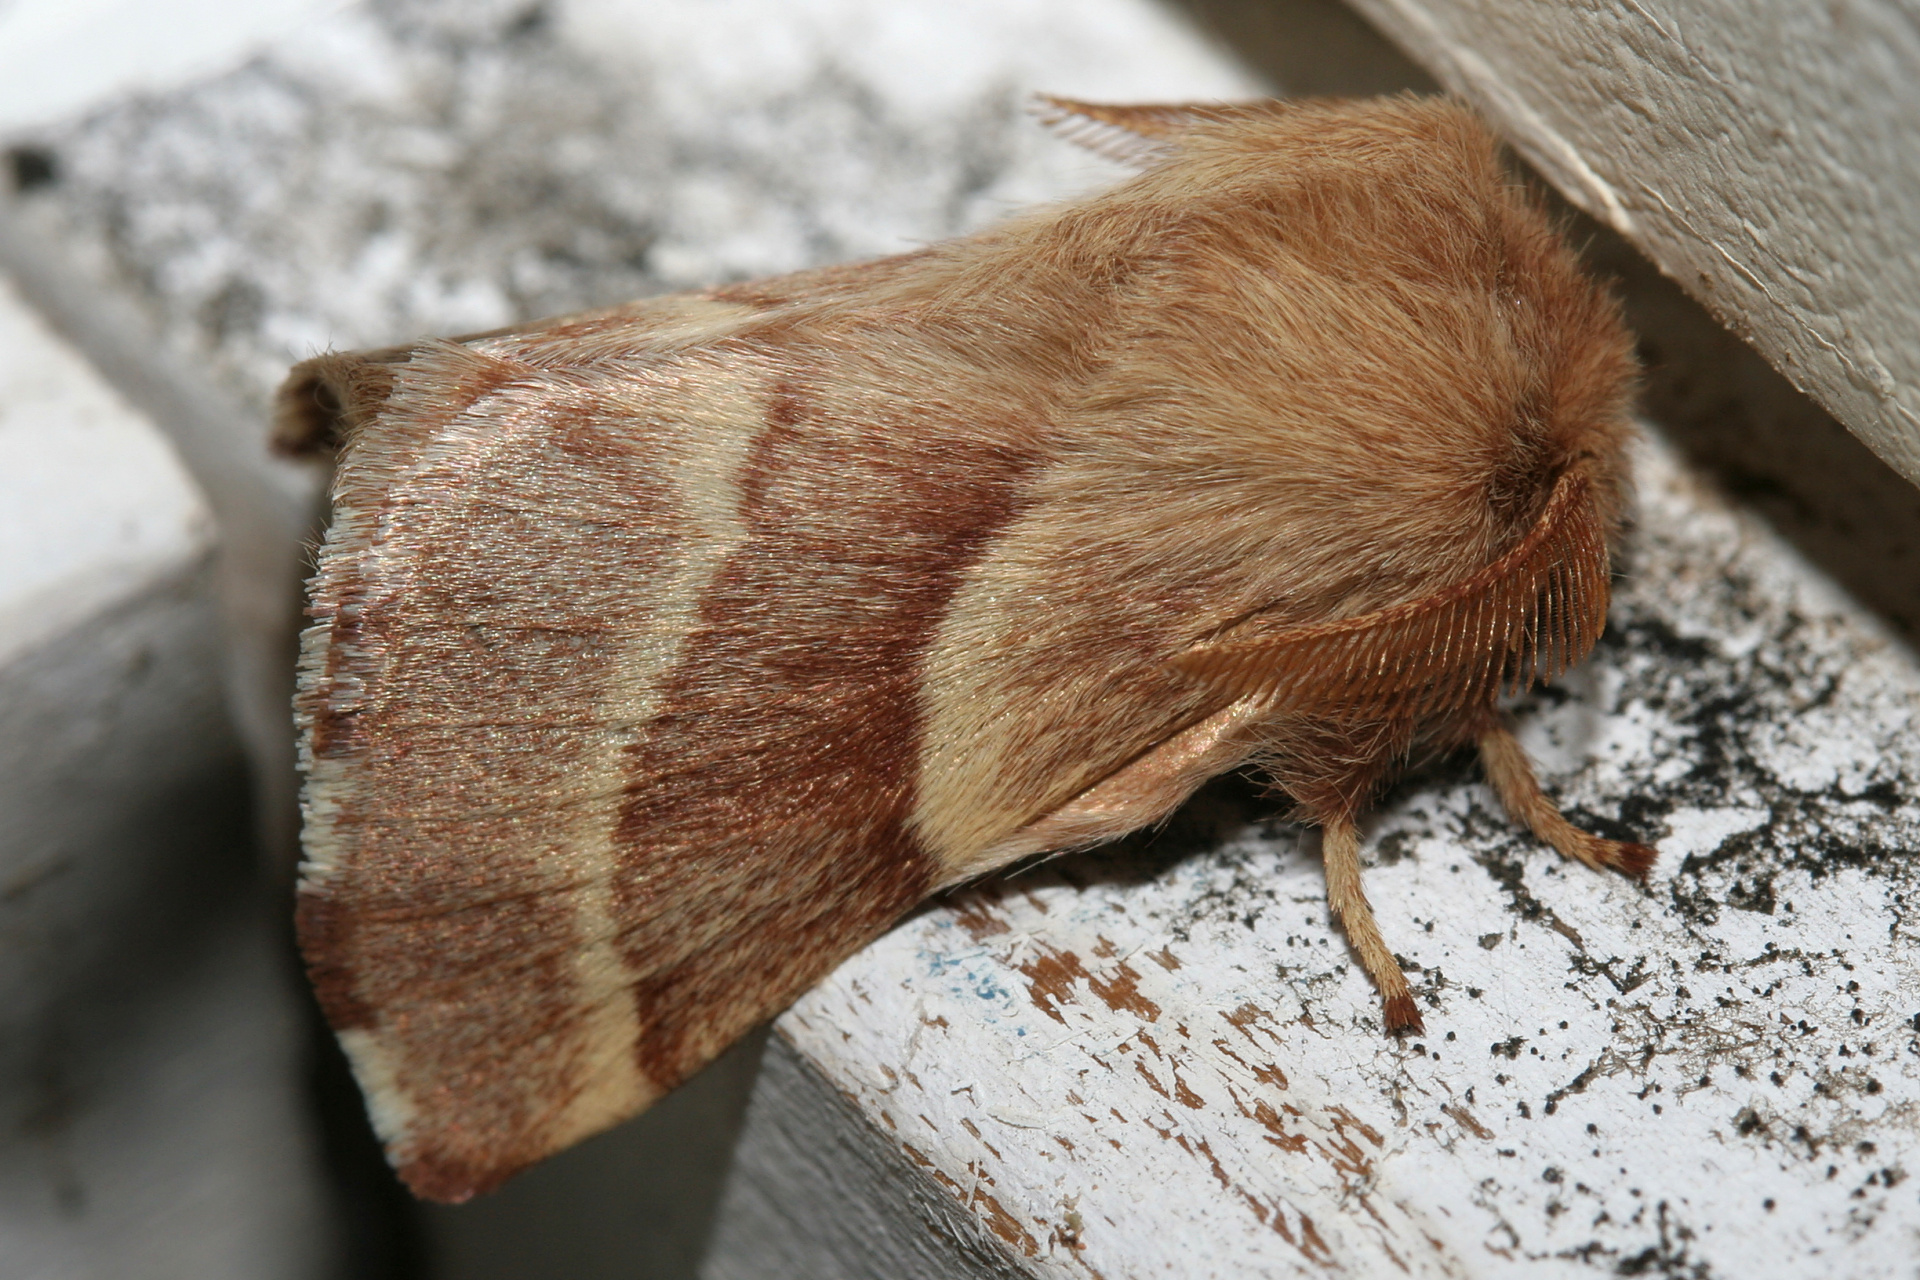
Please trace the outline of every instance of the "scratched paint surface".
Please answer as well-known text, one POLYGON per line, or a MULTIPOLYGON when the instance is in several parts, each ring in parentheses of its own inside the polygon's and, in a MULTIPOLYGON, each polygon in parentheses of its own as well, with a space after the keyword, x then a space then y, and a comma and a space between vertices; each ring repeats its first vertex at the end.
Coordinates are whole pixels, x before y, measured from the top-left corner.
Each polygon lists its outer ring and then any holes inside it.
POLYGON ((1468 764, 1443 764, 1402 784, 1370 824, 1367 890, 1424 1003, 1427 1035, 1398 1044, 1382 1036, 1376 999, 1329 918, 1316 848, 1245 786, 1214 787, 1155 839, 1057 861, 962 892, 920 914, 845 966, 781 1020, 779 1030, 1039 1276, 1432 1275, 1915 1276, 1920 1270, 1920 1033, 1920 948, 1906 915, 1920 896, 1911 850, 1920 846, 1920 669, 1750 519, 1729 512, 1652 445, 1643 450, 1641 515, 1606 641, 1582 673, 1520 708, 1524 739, 1577 819, 1658 839, 1662 860, 1646 888, 1566 863, 1507 824, 1468 764))

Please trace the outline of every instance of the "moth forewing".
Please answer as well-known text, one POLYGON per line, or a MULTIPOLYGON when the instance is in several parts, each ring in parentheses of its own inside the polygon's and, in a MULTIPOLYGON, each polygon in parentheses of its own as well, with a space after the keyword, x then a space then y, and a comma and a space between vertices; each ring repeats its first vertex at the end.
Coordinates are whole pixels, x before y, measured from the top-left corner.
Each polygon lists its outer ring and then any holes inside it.
POLYGON ((1584 655, 1600 630, 1633 364, 1616 312, 1505 168, 1492 137, 1458 105, 1406 100, 1129 109, 1052 101, 1058 120, 1145 171, 1105 193, 912 255, 660 299, 486 335, 306 362, 282 392, 279 438, 291 447, 342 446, 298 695, 308 773, 301 940, 322 1003, 355 1065, 392 1159, 418 1194, 457 1201, 650 1103, 934 891, 1033 853, 1097 843, 1160 820, 1210 776, 1251 764, 1266 770, 1326 832, 1330 901, 1385 997, 1388 1026, 1417 1025, 1418 1012, 1360 889, 1358 815, 1415 744, 1479 745, 1496 789, 1517 818, 1572 857, 1635 870, 1651 852, 1578 833, 1561 819, 1493 711, 1495 694, 1584 655))

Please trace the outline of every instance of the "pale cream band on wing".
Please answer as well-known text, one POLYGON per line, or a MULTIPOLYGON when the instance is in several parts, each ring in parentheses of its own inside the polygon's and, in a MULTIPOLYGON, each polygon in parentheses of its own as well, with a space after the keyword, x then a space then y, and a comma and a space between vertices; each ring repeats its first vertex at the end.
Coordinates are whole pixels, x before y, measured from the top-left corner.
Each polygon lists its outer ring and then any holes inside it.
POLYGON ((1251 697, 1242 699, 1182 731, 1059 808, 1030 823, 969 861, 953 861, 944 867, 948 886, 1040 852, 1082 848, 1113 839, 1166 818, 1200 786, 1246 754, 1240 731, 1266 714, 1264 701, 1251 697))
MULTIPOLYGON (((650 461, 678 495, 677 516, 692 527, 676 544, 676 562, 653 567, 640 629, 626 637, 607 704, 609 729, 629 728, 609 741, 579 781, 577 816, 560 863, 577 888, 568 896, 576 908, 579 949, 573 966, 581 993, 581 1019, 572 1034, 574 1059, 586 1065, 575 1092, 553 1100, 556 1109, 543 1128, 553 1149, 563 1148, 644 1108, 666 1090, 641 1074, 634 1051, 641 1036, 623 941, 614 908, 615 830, 619 822, 626 779, 622 771, 625 748, 642 736, 713 578, 747 537, 737 482, 741 466, 766 424, 767 397, 763 389, 740 378, 738 368, 710 377, 680 367, 659 380, 636 377, 637 389, 614 382, 608 410, 630 412, 636 428, 658 447, 650 461)), ((742 308, 705 302, 714 314, 709 333, 729 327, 742 308)), ((688 316, 678 330, 695 330, 698 316, 688 316)), ((700 334, 675 331, 678 346, 700 334)))

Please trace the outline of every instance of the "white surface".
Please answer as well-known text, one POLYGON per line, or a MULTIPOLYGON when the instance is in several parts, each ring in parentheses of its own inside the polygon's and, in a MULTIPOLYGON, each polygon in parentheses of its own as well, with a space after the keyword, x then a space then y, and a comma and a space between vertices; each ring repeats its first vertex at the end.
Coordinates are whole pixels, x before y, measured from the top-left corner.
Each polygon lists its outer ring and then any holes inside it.
POLYGON ((12 655, 81 621, 119 599, 179 573, 207 553, 213 535, 205 507, 171 450, 151 425, 126 404, 26 306, 0 276, 0 666, 12 655))
POLYGON ((183 84, 238 63, 260 45, 343 4, 347 0, 8 0, 0 5, 0 130, 37 125, 77 114, 133 93, 156 91, 183 84))
POLYGON ((823 222, 837 242, 834 255, 855 258, 901 252, 1037 204, 1111 183, 1117 169, 1071 147, 1050 143, 1036 126, 1006 117, 1022 112, 1036 92, 1122 103, 1262 97, 1272 90, 1230 61, 1173 12, 1152 0, 803 0, 558 0, 556 29, 562 40, 613 77, 642 83, 668 128, 806 185, 804 204, 766 198, 693 157, 665 209, 665 243, 655 248, 656 264, 677 287, 700 287, 716 279, 787 271, 817 253, 823 222), (913 182, 913 162, 897 152, 930 148, 944 167, 971 160, 986 179, 955 208, 940 208, 954 195, 942 180, 913 182), (880 127, 907 144, 874 146, 880 127), (848 99, 865 107, 866 120, 847 112, 848 99))
POLYGON ((1920 26, 1912 6, 1897 0, 1692 0, 1651 0, 1512 3, 1508 0, 1351 0, 1454 90, 1475 103, 1569 198, 1619 230, 1909 479, 1920 484, 1920 146, 1920 26))
POLYGON ((10 1123, 0 1142, 0 1274, 11 1280, 335 1280, 331 1248, 301 1083, 303 1051, 277 936, 255 910, 205 923, 184 973, 176 956, 143 957, 142 971, 122 983, 119 999, 70 1008, 53 1046, 39 1046, 33 1077, 7 1081, 3 1112, 10 1123))
MULTIPOLYGON (((1072 1277, 1363 1275, 1534 1277, 1610 1273, 1790 1277, 1913 1277, 1920 1217, 1920 952, 1907 915, 1920 879, 1907 855, 1920 844, 1920 669, 1751 521, 1725 510, 1650 448, 1642 459, 1642 523, 1609 643, 1578 678, 1523 717, 1524 737, 1563 800, 1604 817, 1646 801, 1632 825, 1662 848, 1649 889, 1570 864, 1510 827, 1470 772, 1407 789, 1369 825, 1367 887, 1390 945, 1412 965, 1428 1033, 1402 1045, 1380 1033, 1377 999, 1329 920, 1314 842, 1221 812, 1218 831, 1183 858, 1085 854, 955 898, 907 922, 843 967, 775 1026, 936 1187, 972 1210, 1030 1275, 1072 1277)), ((795 1222, 835 1213, 828 1190, 796 1179, 785 1210, 795 1222)))
POLYGON ((299 1029, 274 940, 258 911, 235 911, 240 886, 252 880, 240 761, 221 699, 221 625, 213 594, 211 518, 197 490, 163 438, 0 280, 0 1275, 25 1280, 75 1280, 127 1276, 171 1280, 306 1280, 325 1269, 322 1204, 299 1086, 299 1029))
POLYGON ((983 86, 1102 99, 1149 101, 1255 94, 1262 90, 1166 8, 1149 0, 958 0, 707 0, 662 4, 655 0, 559 0, 559 30, 581 50, 621 70, 644 66, 663 81, 659 89, 671 110, 709 112, 720 102, 737 109, 806 91, 828 67, 854 78, 892 112, 937 128, 976 108, 983 86))
POLYGON ((1110 181, 1117 170, 1052 137, 1025 115, 1031 93, 1042 90, 1116 99, 1247 97, 1261 88, 1150 0, 1011 0, 775 3, 746 0, 556 0, 530 31, 515 26, 521 6, 450 2, 393 9, 360 4, 308 25, 243 67, 152 103, 128 103, 32 135, 55 156, 60 177, 14 203, 36 233, 65 240, 111 285, 151 307, 172 346, 260 405, 290 363, 318 352, 468 331, 659 292, 898 252, 982 226, 1026 205, 1110 181))

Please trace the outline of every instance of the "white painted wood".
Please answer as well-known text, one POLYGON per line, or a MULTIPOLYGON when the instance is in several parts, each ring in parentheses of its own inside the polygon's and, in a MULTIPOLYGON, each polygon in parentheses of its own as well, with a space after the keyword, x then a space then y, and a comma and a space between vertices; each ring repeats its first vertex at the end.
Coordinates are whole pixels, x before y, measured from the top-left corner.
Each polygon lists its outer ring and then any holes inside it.
POLYGON ((344 5, 348 0, 170 0, 162 5, 143 0, 9 0, 0 6, 0 130, 43 124, 82 113, 106 103, 191 82, 241 62, 258 47, 344 5))
POLYGON ((167 443, 27 307, 5 277, 0 277, 0 662, 79 623, 129 594, 189 570, 212 552, 213 524, 204 502, 167 443))
POLYGON ((1015 1280, 1029 1274, 1022 1259, 1009 1255, 986 1223, 963 1203, 854 1102, 842 1096, 783 1035, 770 1038, 712 1243, 699 1273, 704 1280, 1015 1280))
POLYGON ((1920 147, 1920 24, 1911 5, 1895 0, 1525 0, 1351 0, 1453 90, 1475 103, 1540 171, 1581 207, 1620 231, 1910 480, 1920 483, 1920 147))
POLYGON ((244 888, 253 881, 242 762, 223 707, 221 634, 209 509, 166 441, 0 280, 0 1274, 44 1280, 135 1275, 200 1280, 296 1280, 323 1274, 331 1252, 322 1236, 322 1202, 299 1085, 299 1032, 278 939, 244 888))
MULTIPOLYGON (((1057 1277, 1380 1275, 1510 1277, 1611 1272, 1786 1277, 1910 1277, 1920 1208, 1920 952, 1911 925, 1920 843, 1920 666, 1748 517, 1725 508, 1653 446, 1642 450, 1640 523, 1609 642, 1582 672, 1522 714, 1523 738, 1574 812, 1658 839, 1663 857, 1647 889, 1570 864, 1510 827, 1467 767, 1404 787, 1368 827, 1368 892, 1425 1005, 1426 1036, 1400 1044, 1381 1034, 1376 998, 1329 918, 1314 842, 1220 800, 1192 808, 1160 847, 1081 855, 957 896, 903 925, 844 966, 775 1025, 800 1058, 906 1156, 918 1177, 871 1184, 901 1214, 934 1186, 967 1207, 1026 1275, 1057 1277)), ((817 1179, 791 1178, 789 1215, 831 1218, 854 1196, 817 1179)), ((794 1124, 798 1102, 762 1097, 748 1125, 741 1177, 756 1178, 757 1126, 794 1124)), ((764 1213, 739 1228, 766 1233, 764 1213)))

